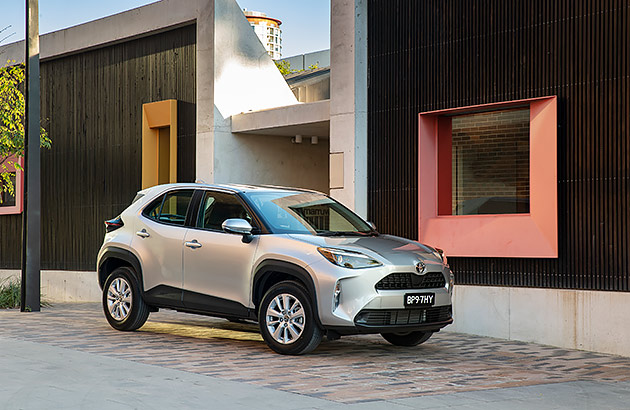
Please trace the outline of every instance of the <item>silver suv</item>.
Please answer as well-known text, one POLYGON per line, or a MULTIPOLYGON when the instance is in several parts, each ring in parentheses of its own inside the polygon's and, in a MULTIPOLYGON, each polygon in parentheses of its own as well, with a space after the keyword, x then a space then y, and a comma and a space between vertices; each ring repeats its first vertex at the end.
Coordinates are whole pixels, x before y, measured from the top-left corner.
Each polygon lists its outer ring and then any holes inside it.
POLYGON ((378 233, 373 226, 335 200, 319 192, 288 188, 235 185, 171 184, 157 186, 140 191, 130 206, 118 217, 106 222, 106 235, 98 256, 97 266, 105 316, 113 328, 120 330, 135 330, 143 325, 151 312, 164 308, 237 320, 257 321, 264 339, 271 349, 282 354, 304 354, 316 348, 324 336, 331 340, 350 334, 379 333, 393 345, 412 346, 425 342, 435 332, 452 322, 452 305, 453 275, 441 251, 411 240, 378 233))

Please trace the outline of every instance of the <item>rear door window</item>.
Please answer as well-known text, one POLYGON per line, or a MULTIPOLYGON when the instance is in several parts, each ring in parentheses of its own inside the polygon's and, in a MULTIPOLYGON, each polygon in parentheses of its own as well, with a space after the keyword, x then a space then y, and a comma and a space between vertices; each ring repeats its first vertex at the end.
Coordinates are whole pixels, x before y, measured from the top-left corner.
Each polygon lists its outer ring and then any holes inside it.
POLYGON ((158 198, 147 206, 143 211, 143 215, 158 222, 176 225, 184 226, 186 220, 186 216, 193 194, 193 190, 178 190, 176 191, 172 191, 158 198))

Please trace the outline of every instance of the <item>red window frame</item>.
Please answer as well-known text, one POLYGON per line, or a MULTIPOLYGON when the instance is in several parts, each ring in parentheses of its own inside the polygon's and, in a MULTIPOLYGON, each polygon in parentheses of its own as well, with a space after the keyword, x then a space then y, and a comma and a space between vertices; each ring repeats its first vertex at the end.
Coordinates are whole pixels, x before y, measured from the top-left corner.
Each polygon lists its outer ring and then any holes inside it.
POLYGON ((419 195, 419 241, 442 248, 448 255, 467 257, 529 257, 558 258, 557 202, 557 96, 503 102, 419 113, 419 167, 418 171, 419 195), (530 110, 530 214, 466 215, 451 215, 452 175, 451 152, 452 148, 451 127, 451 116, 461 114, 528 106, 530 110))
MULTIPOLYGON (((8 164, 7 169, 10 172, 16 172, 16 182, 14 187, 15 191, 15 206, 0 206, 0 215, 22 214, 23 208, 23 195, 24 189, 23 172, 19 170, 16 170, 14 166, 8 164)), ((24 163, 23 158, 19 158, 17 161, 19 165, 23 167, 24 163)), ((15 157, 11 157, 7 162, 11 162, 12 163, 16 160, 15 157)))

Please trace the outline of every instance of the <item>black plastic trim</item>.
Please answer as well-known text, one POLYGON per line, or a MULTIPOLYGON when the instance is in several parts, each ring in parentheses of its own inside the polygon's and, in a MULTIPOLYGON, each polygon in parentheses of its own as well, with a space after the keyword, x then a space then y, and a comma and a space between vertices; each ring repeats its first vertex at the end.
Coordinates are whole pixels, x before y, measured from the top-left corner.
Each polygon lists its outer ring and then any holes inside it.
POLYGON ((190 228, 194 228, 197 222, 197 218, 199 210, 200 203, 201 203, 204 191, 199 189, 194 191, 187 212, 184 226, 190 228))
POLYGON ((253 284, 253 302, 257 307, 263 297, 262 289, 264 289, 266 281, 270 278, 272 273, 281 273, 297 279, 306 286, 306 289, 309 293, 315 314, 316 320, 319 326, 323 327, 318 314, 317 297, 316 289, 311 275, 303 268, 297 265, 287 262, 273 259, 269 259, 262 262, 256 267, 253 284))
POLYGON ((348 335, 363 334, 389 333, 396 332, 425 331, 437 332, 442 328, 452 323, 454 318, 450 318, 448 321, 429 323, 418 325, 407 325, 403 326, 399 325, 385 326, 376 327, 359 325, 351 326, 325 326, 325 330, 337 333, 344 336, 348 335))
POLYGON ((144 292, 143 298, 147 304, 154 306, 172 308, 176 308, 183 307, 183 293, 182 289, 165 285, 159 285, 144 292))
POLYGON ((238 302, 218 297, 203 294, 186 290, 183 290, 183 307, 194 312, 198 312, 215 316, 234 318, 252 319, 256 319, 256 315, 253 313, 253 309, 250 309, 238 302))
POLYGON ((99 262, 98 269, 98 279, 100 288, 102 289, 108 275, 104 270, 107 264, 111 263, 111 260, 121 260, 132 267, 140 288, 143 289, 143 281, 141 265, 137 257, 131 252, 127 250, 115 247, 109 247, 102 256, 99 262))
POLYGON ((218 297, 203 294, 165 285, 159 285, 145 292, 143 296, 146 303, 152 306, 163 308, 173 309, 184 312, 217 317, 240 319, 256 320, 255 311, 237 302, 218 297))

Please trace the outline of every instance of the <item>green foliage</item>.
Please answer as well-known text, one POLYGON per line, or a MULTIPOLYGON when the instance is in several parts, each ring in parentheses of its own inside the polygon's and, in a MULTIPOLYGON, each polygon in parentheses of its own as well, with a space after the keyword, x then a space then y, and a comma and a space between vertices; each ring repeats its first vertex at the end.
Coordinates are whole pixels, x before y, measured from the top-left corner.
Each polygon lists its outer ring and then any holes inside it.
MULTIPOLYGON (((21 282, 16 278, 10 277, 0 281, 0 308, 4 309, 11 308, 9 309, 20 308, 21 300, 21 282)), ((42 307, 47 307, 52 305, 50 303, 42 298, 41 299, 40 303, 42 307)), ((24 310, 30 311, 29 306, 24 310)))
POLYGON ((19 308, 21 295, 20 282, 16 279, 12 278, 8 278, 0 282, 0 308, 19 308))
POLYGON ((276 60, 278 61, 274 61, 277 67, 282 75, 287 75, 292 73, 293 72, 290 67, 290 63, 288 61, 284 60, 276 60))
MULTIPOLYGON (((302 70, 292 70, 289 61, 285 60, 276 60, 275 63, 282 75, 286 75, 298 72, 302 72, 307 70, 302 69, 302 70)), ((319 68, 317 64, 316 64, 308 66, 308 70, 311 70, 319 68)))
MULTIPOLYGON (((25 99, 21 90, 25 77, 25 64, 17 64, 13 61, 9 61, 6 66, 0 68, 0 192, 9 192, 12 196, 14 192, 14 187, 10 177, 16 174, 8 170, 11 165, 20 171, 21 168, 17 162, 9 159, 24 157, 25 130, 24 126, 25 106, 25 99)), ((40 146, 46 148, 50 148, 51 142, 43 126, 40 130, 40 146)))

